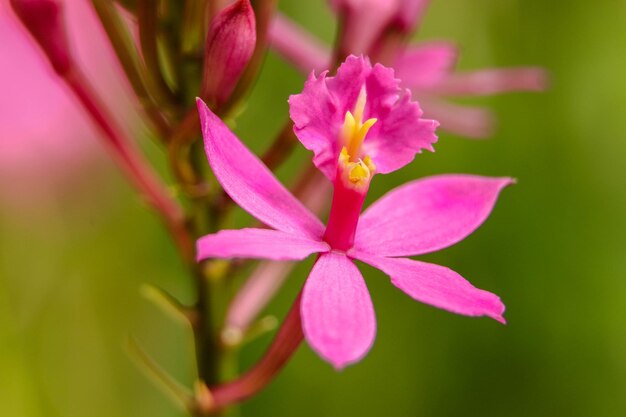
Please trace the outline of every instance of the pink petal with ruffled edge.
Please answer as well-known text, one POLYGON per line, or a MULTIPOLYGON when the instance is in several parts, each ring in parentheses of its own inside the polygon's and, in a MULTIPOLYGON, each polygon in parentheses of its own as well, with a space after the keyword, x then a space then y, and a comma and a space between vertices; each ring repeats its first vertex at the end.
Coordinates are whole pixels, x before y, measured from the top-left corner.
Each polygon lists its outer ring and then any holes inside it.
POLYGON ((314 153, 313 162, 328 179, 333 180, 336 173, 337 155, 340 150, 338 136, 339 129, 343 121, 334 98, 327 89, 325 78, 327 72, 323 72, 317 79, 313 72, 305 83, 302 94, 289 96, 290 117, 294 122, 294 132, 304 147, 314 153))
POLYGON ((391 277, 392 283, 407 294, 418 301, 459 314, 470 316, 488 316, 504 324, 506 320, 502 317, 505 307, 497 295, 475 288, 472 284, 457 273, 445 267, 433 264, 402 258, 386 258, 370 255, 362 252, 352 251, 350 255, 381 270, 391 277))
POLYGON ((310 346, 323 358, 339 369, 358 361, 368 352, 374 342, 376 331, 376 320, 370 296, 362 276, 355 264, 342 253, 330 252, 321 255, 313 267, 303 289, 301 309, 303 332, 310 346))
POLYGON ((290 193, 274 176, 271 172, 255 155, 250 152, 228 128, 199 98, 197 104, 202 126, 206 154, 210 165, 216 177, 224 189, 236 203, 262 222, 274 228, 284 232, 306 236, 315 239, 320 239, 324 231, 324 225, 290 193))
POLYGON ((370 61, 362 57, 349 56, 339 68, 335 77, 327 77, 327 73, 322 73, 318 78, 311 74, 301 94, 289 96, 290 115, 294 123, 294 132, 306 148, 314 152, 313 162, 330 180, 334 179, 337 160, 342 144, 339 140, 339 133, 347 111, 353 111, 361 89, 365 85, 367 96, 367 103, 365 109, 365 118, 378 118, 377 122, 370 130, 364 142, 363 150, 372 152, 372 159, 377 168, 377 172, 386 173, 398 169, 412 160, 415 154, 423 149, 432 149, 432 145, 437 139, 434 133, 437 123, 431 120, 420 119, 421 111, 418 104, 411 101, 407 90, 400 89, 398 80, 394 78, 392 70, 377 64, 372 68, 370 61))
POLYGON ((313 253, 330 251, 329 245, 325 242, 274 230, 250 228, 235 230, 222 230, 217 233, 204 236, 197 241, 197 261, 212 257, 223 258, 250 258, 280 260, 301 260, 313 253))
POLYGON ((384 124, 374 124, 363 144, 363 153, 371 158, 376 166, 376 172, 380 174, 387 174, 403 167, 413 160, 416 154, 421 153, 424 148, 434 153, 433 143, 437 141, 435 131, 440 124, 436 120, 420 119, 415 123, 407 124, 406 120, 418 118, 423 114, 415 102, 411 102, 411 92, 407 89, 394 111, 389 112, 384 124), (414 140, 421 137, 423 140, 414 140))
POLYGON ((437 85, 448 77, 454 69, 458 58, 458 49, 453 43, 439 41, 437 42, 427 42, 414 47, 407 47, 396 59, 394 65, 397 75, 402 81, 403 86, 410 88, 415 92, 425 89, 429 89, 437 85))
POLYGON ((392 190, 368 208, 360 218, 355 237, 355 250, 383 256, 410 256, 432 252, 452 245, 462 240, 479 227, 491 213, 500 191, 515 181, 509 178, 495 178, 467 175, 441 175, 426 178, 411 182, 392 190))

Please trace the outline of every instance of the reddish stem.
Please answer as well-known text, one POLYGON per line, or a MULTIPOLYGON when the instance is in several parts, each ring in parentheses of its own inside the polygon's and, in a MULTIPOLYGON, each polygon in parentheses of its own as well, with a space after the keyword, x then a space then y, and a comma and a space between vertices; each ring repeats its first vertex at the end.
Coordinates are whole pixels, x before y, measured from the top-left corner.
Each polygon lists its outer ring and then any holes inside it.
POLYGON ((244 400, 254 395, 268 385, 296 351, 304 337, 301 324, 300 305, 301 295, 299 294, 286 317, 274 340, 264 356, 252 369, 234 381, 213 387, 210 390, 213 397, 212 409, 207 411, 213 411, 244 400))
POLYGON ((185 226, 185 216, 181 207, 168 193, 161 183, 158 177, 130 139, 124 136, 122 129, 107 112, 83 74, 74 67, 62 76, 91 118, 98 126, 103 134, 103 138, 110 147, 120 166, 139 191, 146 195, 149 202, 162 217, 186 260, 192 261, 194 250, 193 241, 185 226))

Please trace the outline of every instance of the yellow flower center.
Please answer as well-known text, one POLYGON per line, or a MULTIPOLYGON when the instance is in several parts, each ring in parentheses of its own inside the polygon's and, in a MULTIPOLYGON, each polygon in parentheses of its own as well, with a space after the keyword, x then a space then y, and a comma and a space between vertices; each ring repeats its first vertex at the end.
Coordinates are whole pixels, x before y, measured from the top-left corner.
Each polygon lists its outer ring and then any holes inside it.
POLYGON ((358 159, 355 163, 351 161, 346 147, 344 146, 339 157, 339 163, 342 168, 343 178, 346 184, 350 185, 354 188, 358 188, 369 185, 368 184, 375 171, 375 166, 372 162, 370 157, 368 156, 362 159, 358 159))
POLYGON ((363 121, 364 110, 367 98, 365 87, 363 87, 360 92, 353 112, 347 111, 345 117, 341 132, 341 140, 346 148, 351 162, 358 162, 361 146, 366 136, 371 127, 377 122, 377 118, 371 118, 363 121))
POLYGON ((375 171, 375 166, 369 156, 360 157, 362 144, 370 128, 377 122, 377 118, 371 118, 363 121, 364 111, 367 97, 364 86, 361 90, 353 112, 347 110, 340 135, 343 146, 338 162, 342 168, 344 181, 348 184, 355 188, 360 188, 369 184, 369 182, 375 171))

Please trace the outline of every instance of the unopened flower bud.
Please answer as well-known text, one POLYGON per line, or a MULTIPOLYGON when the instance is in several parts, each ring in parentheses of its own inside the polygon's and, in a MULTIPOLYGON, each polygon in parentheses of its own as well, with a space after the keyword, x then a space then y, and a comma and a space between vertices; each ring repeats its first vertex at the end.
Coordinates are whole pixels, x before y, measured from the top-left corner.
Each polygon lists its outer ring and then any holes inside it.
POLYGON ((24 25, 35 39, 47 56, 55 71, 60 75, 64 75, 70 68, 72 64, 65 28, 62 19, 62 8, 58 1, 54 0, 11 0, 11 4, 16 14, 24 25))
POLYGON ((238 0, 215 16, 210 26, 207 38, 202 89, 202 96, 209 102, 215 105, 220 105, 227 101, 234 89, 241 75, 253 54, 256 42, 256 30, 255 15, 249 0, 238 0))

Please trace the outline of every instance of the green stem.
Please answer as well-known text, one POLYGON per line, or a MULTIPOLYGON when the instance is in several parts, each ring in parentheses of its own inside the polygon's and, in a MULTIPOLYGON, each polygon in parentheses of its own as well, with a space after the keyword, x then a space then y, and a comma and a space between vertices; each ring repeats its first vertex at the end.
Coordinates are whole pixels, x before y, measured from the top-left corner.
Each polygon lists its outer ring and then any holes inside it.
POLYGON ((137 4, 137 17, 139 25, 139 33, 141 48, 145 65, 145 70, 148 84, 151 92, 161 107, 166 106, 170 106, 176 103, 177 99, 163 77, 158 49, 158 39, 160 35, 158 28, 158 0, 139 0, 137 4))
POLYGON ((116 124, 85 77, 77 68, 62 76, 65 82, 72 91, 92 120, 102 132, 102 138, 109 147, 120 166, 139 191, 147 197, 148 201, 161 216, 173 237, 183 258, 189 263, 193 259, 194 245, 186 225, 184 212, 178 202, 171 196, 157 174, 132 141, 124 135, 122 128, 116 124))
POLYGON ((160 110, 159 105, 154 98, 148 91, 145 80, 145 76, 137 49, 131 36, 124 22, 115 7, 114 3, 108 0, 92 0, 92 4, 98 15, 101 21, 113 48, 128 79, 146 114, 159 134, 161 138, 165 138, 169 136, 170 126, 170 122, 160 110))
POLYGON ((210 20, 208 6, 209 0, 188 0, 185 2, 182 20, 181 49, 184 54, 196 54, 201 51, 204 45, 206 29, 210 20))

